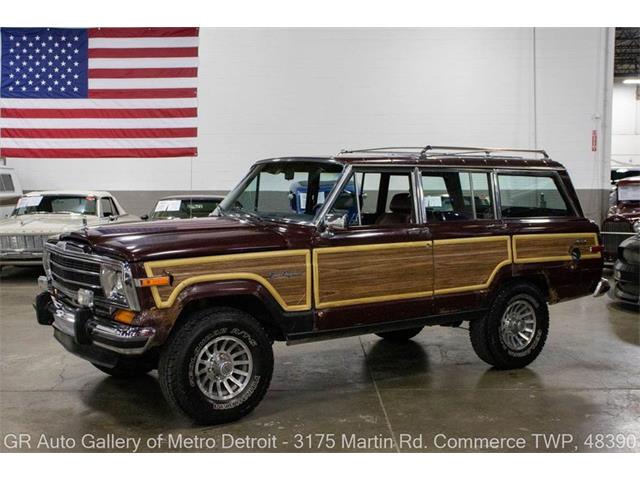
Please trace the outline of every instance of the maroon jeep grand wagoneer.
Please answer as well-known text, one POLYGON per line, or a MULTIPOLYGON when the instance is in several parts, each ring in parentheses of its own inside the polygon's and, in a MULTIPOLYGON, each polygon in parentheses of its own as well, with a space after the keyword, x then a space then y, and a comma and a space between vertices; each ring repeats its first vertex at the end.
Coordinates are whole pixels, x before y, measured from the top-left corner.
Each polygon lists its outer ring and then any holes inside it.
POLYGON ((428 147, 413 149, 392 148, 345 151, 335 157, 299 157, 260 160, 210 217, 168 222, 157 221, 83 229, 47 243, 41 289, 35 303, 39 324, 52 325, 54 336, 65 348, 113 376, 136 377, 156 368, 165 397, 176 409, 199 423, 212 424, 234 420, 250 412, 266 394, 273 371, 272 341, 292 343, 371 333, 393 342, 407 341, 428 325, 457 326, 469 321, 471 345, 482 360, 500 369, 522 368, 532 362, 543 348, 549 329, 548 304, 608 290, 608 283, 600 278, 603 265, 598 227, 585 218, 565 167, 549 159, 544 151, 451 147, 428 147))

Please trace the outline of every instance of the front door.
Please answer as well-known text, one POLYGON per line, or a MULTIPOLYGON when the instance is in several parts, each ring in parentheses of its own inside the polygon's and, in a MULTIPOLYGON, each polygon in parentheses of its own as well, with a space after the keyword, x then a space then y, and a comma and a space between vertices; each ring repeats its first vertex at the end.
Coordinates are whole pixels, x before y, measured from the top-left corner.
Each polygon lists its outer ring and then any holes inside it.
POLYGON ((417 222, 414 173, 411 169, 380 169, 363 167, 356 168, 325 217, 328 223, 338 220, 344 223, 338 228, 329 226, 317 234, 314 240, 312 261, 313 265, 314 303, 316 314, 315 322, 317 330, 331 330, 422 318, 429 315, 433 290, 433 261, 431 235, 428 229, 417 222))

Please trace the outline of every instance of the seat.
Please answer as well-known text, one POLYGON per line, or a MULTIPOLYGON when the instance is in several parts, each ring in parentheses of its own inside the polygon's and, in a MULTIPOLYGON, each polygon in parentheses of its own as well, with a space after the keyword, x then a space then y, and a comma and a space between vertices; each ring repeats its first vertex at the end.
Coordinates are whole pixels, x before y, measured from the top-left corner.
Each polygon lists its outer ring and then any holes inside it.
POLYGON ((389 207, 392 212, 386 212, 379 217, 376 221, 376 225, 408 224, 411 220, 412 204, 412 199, 410 193, 398 193, 393 196, 389 207))

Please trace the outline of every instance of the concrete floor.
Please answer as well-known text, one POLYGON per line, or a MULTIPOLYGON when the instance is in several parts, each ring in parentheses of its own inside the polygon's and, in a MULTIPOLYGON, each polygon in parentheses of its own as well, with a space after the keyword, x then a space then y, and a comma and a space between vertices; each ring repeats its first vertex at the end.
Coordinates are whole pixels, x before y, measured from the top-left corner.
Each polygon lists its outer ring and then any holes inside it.
POLYGON ((13 434, 24 434, 24 450, 93 450, 124 451, 137 450, 186 451, 194 450, 247 451, 582 451, 640 451, 640 314, 612 303, 607 297, 582 299, 551 306, 551 334, 542 355, 529 368, 518 371, 494 371, 475 356, 465 329, 427 328, 413 342, 400 346, 367 336, 295 346, 275 345, 276 368, 270 390, 253 414, 236 423, 215 427, 199 427, 176 415, 164 403, 155 373, 135 382, 112 379, 85 362, 69 354, 53 339, 51 329, 36 325, 31 303, 36 292, 37 269, 5 269, 0 275, 0 432, 3 452, 14 449, 13 434), (521 449, 483 443, 495 437, 494 442, 520 442, 521 449), (591 433, 594 445, 586 445, 591 433), (116 440, 127 444, 105 443, 116 440))

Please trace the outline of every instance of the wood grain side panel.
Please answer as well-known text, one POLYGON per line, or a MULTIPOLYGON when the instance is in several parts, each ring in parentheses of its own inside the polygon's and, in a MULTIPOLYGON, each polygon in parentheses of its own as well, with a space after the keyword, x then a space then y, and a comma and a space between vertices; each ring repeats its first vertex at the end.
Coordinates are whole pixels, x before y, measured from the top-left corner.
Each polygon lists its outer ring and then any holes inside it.
POLYGON ((510 238, 504 237, 466 239, 439 241, 434 241, 435 277, 435 294, 480 289, 488 286, 498 269, 504 265, 511 263, 510 238))
POLYGON ((598 244, 597 234, 593 233, 587 233, 575 234, 570 233, 566 234, 540 234, 518 235, 513 236, 515 263, 529 263, 549 261, 556 261, 571 260, 571 251, 575 248, 579 248, 583 258, 599 258, 601 254, 597 253, 594 254, 590 253, 590 247, 598 244))
POLYGON ((152 262, 146 265, 148 273, 152 275, 170 275, 174 278, 171 286, 155 287, 154 296, 161 307, 167 307, 172 304, 179 291, 194 283, 230 279, 248 279, 257 281, 267 287, 285 310, 300 310, 310 308, 310 293, 311 276, 310 251, 304 251, 293 255, 248 254, 226 255, 193 259, 181 264, 175 261, 161 262, 152 262))
POLYGON ((431 247, 431 242, 417 242, 408 244, 398 244, 390 249, 388 245, 371 245, 364 247, 342 247, 322 248, 314 250, 314 260, 316 288, 316 303, 318 307, 339 306, 414 297, 431 296, 433 288, 433 265, 431 247))

